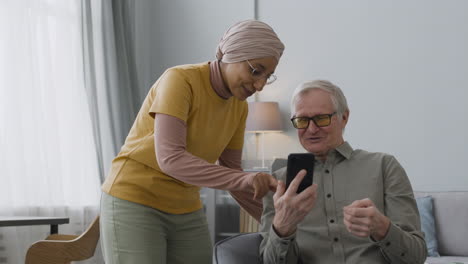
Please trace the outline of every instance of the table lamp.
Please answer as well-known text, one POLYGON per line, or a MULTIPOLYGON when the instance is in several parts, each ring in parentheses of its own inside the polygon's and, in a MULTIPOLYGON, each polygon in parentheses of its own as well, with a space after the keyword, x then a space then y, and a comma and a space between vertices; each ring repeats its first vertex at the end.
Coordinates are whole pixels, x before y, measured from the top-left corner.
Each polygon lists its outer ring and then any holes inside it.
POLYGON ((246 131, 253 133, 259 133, 261 137, 262 153, 262 167, 259 169, 266 169, 265 164, 265 157, 264 148, 265 144, 264 139, 264 134, 270 132, 281 132, 282 130, 281 118, 279 108, 278 102, 252 102, 248 104, 249 111, 246 123, 246 131))

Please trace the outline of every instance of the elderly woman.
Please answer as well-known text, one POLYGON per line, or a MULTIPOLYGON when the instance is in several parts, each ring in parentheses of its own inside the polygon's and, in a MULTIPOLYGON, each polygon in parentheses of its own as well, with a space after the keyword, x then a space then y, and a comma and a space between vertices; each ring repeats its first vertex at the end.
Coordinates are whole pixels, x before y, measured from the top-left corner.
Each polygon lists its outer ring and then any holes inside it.
POLYGON ((102 187, 103 191, 101 203, 101 229, 102 245, 106 263, 211 263, 211 243, 207 224, 199 194, 200 186, 228 190, 242 207, 257 219, 261 216, 262 209, 261 198, 270 190, 276 190, 277 181, 271 175, 263 173, 244 173, 240 167, 246 117, 248 112, 245 99, 276 79, 273 74, 285 47, 271 27, 261 21, 250 20, 237 23, 226 31, 217 48, 216 60, 199 64, 177 66, 166 70, 150 90, 120 152, 113 161, 110 173, 102 187))

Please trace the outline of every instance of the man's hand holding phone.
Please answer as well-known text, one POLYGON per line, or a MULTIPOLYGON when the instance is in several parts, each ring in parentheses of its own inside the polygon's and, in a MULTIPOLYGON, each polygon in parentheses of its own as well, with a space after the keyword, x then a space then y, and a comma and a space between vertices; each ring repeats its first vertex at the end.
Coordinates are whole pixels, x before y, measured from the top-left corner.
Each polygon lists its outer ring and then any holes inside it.
POLYGON ((300 184, 306 174, 306 170, 301 170, 292 181, 287 189, 285 183, 281 181, 278 181, 278 185, 275 193, 273 197, 275 210, 275 216, 273 220, 273 227, 279 237, 284 237, 292 235, 296 230, 297 226, 313 208, 314 206, 317 195, 317 184, 313 184, 300 193, 296 193, 300 184))

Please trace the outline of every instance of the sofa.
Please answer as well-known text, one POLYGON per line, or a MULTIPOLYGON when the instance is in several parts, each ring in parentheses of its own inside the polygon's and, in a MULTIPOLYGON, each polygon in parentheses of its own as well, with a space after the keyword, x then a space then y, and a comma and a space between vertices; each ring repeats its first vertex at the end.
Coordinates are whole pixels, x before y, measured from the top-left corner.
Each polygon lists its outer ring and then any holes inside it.
MULTIPOLYGON (((430 196, 433 200, 433 213, 435 225, 435 238, 437 242, 437 250, 441 257, 428 257, 426 263, 430 264, 449 263, 468 263, 468 191, 456 191, 448 192, 415 192, 416 199, 420 199, 421 197, 430 196)), ((426 242, 429 237, 426 234, 426 242)), ((425 219, 422 219, 423 226, 425 219)))
MULTIPOLYGON (((468 264, 468 191, 460 191, 456 192, 414 192, 417 199, 425 197, 432 197, 433 213, 435 228, 435 236, 437 243, 437 250, 441 257, 428 257, 426 261, 427 264, 449 263, 453 264, 460 263, 464 263, 468 264)), ((224 239, 220 241, 214 246, 213 259, 213 263, 218 264, 257 263, 261 263, 259 259, 259 247, 262 237, 259 233, 246 233, 224 239)))

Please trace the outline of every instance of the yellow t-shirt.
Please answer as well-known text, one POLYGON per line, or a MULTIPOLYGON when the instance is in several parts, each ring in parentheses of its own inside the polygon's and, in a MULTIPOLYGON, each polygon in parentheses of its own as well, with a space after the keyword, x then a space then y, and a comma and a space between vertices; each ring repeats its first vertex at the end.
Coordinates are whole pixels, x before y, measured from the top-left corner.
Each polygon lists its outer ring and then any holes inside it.
POLYGON ((199 187, 180 181, 162 172, 159 166, 155 155, 154 132, 154 119, 155 113, 161 113, 173 116, 185 121, 187 125, 186 150, 193 155, 214 164, 225 149, 242 149, 247 111, 247 102, 231 97, 227 100, 223 99, 216 94, 210 82, 210 72, 209 63, 198 64, 178 66, 168 69, 151 88, 143 104, 120 152, 113 161, 110 172, 102 187, 103 191, 115 197, 152 207, 162 211, 174 214, 180 214, 192 212, 202 208, 199 193, 199 187))

